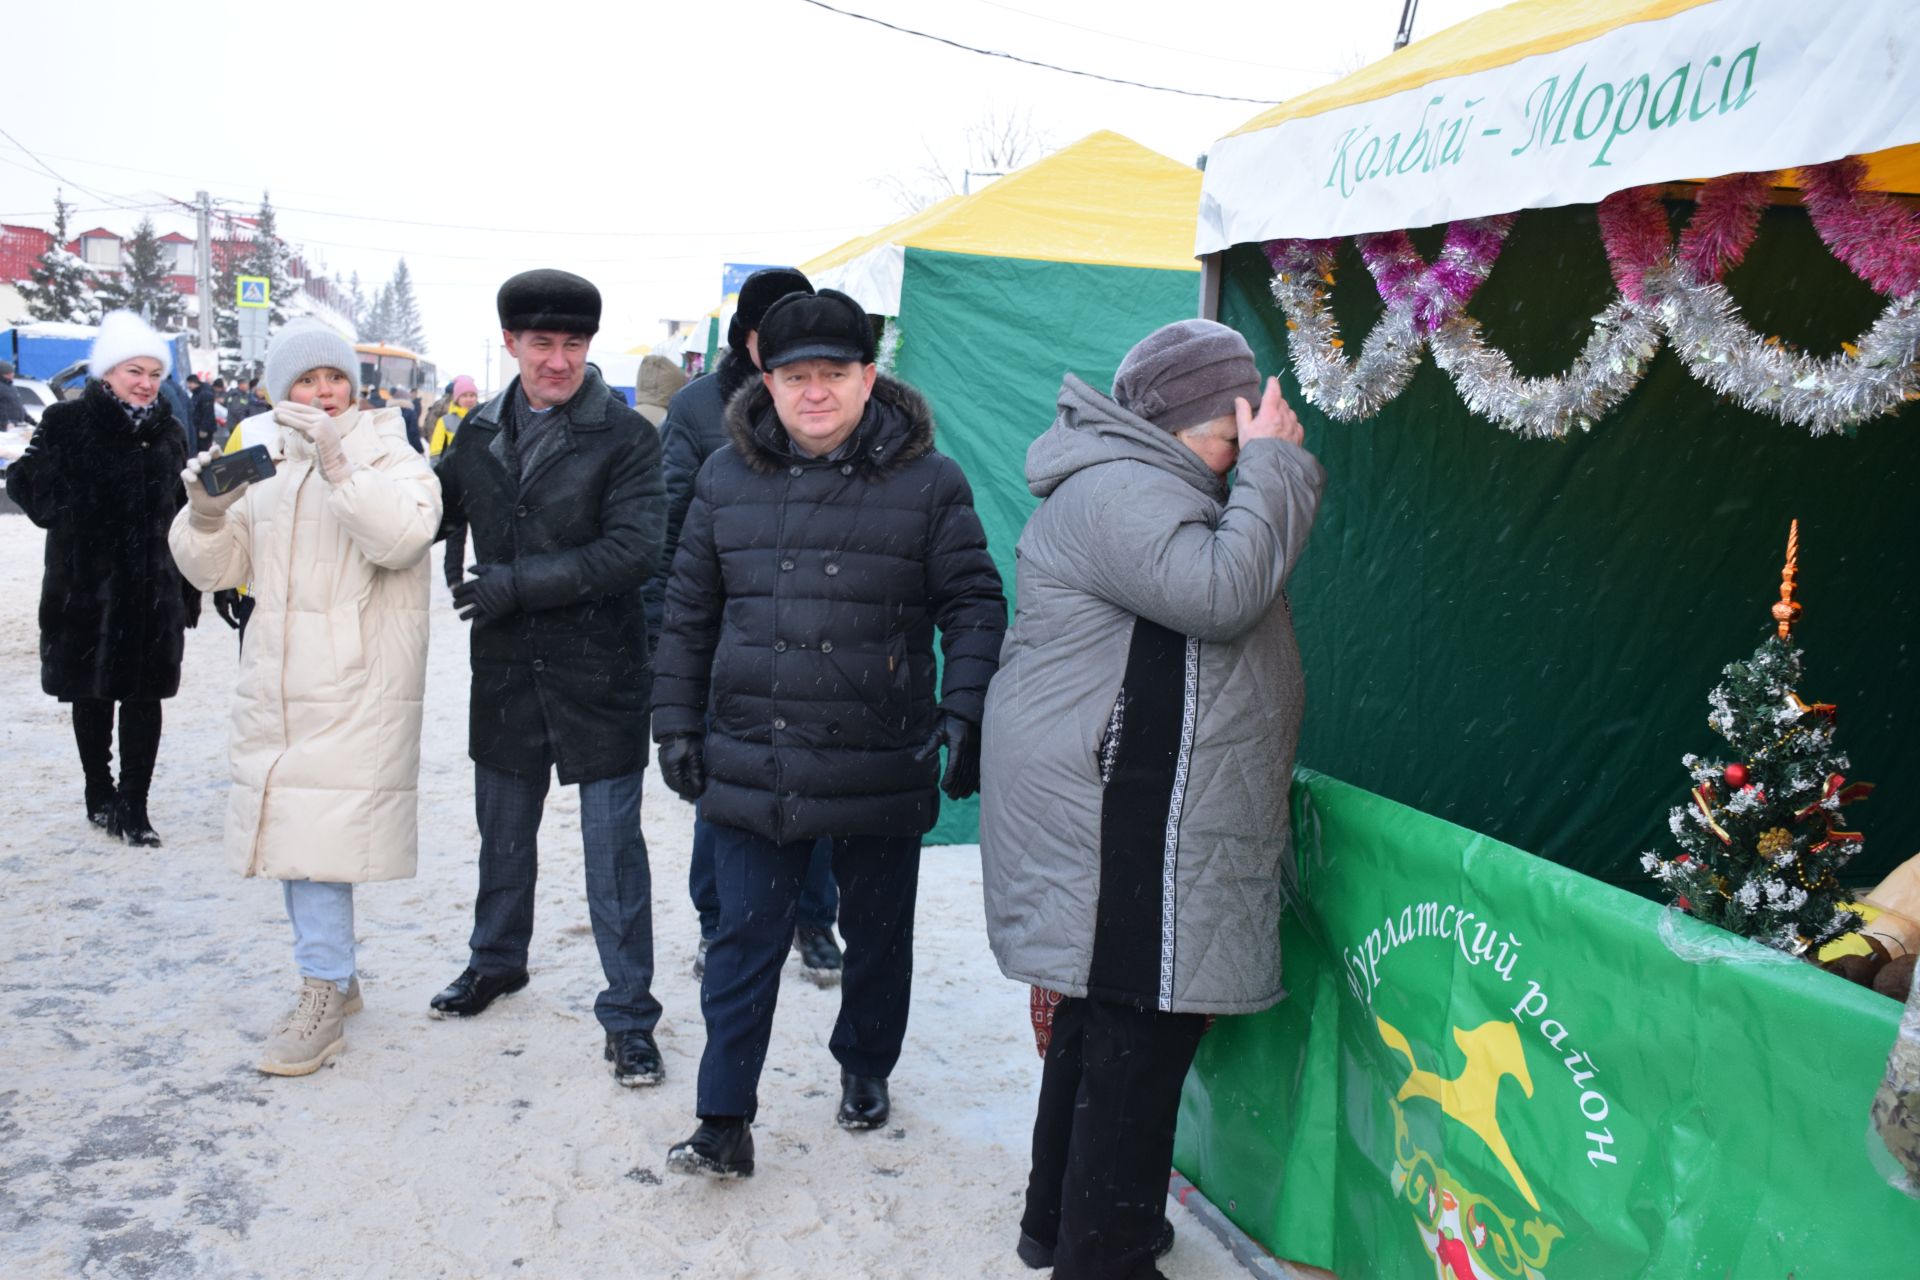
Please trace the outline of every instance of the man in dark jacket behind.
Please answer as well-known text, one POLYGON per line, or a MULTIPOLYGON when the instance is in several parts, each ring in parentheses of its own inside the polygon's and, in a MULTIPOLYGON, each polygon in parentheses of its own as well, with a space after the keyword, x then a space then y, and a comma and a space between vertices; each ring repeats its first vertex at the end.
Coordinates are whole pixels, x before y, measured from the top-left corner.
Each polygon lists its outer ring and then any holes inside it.
POLYGON ((190 392, 190 412, 192 440, 190 452, 197 453, 213 446, 218 430, 214 387, 195 374, 188 377, 190 392))
POLYGON ((0 430, 16 425, 30 423, 18 393, 12 385, 15 369, 11 362, 0 360, 0 430))
POLYGON ((728 405, 729 448, 716 452, 699 472, 670 582, 654 698, 662 777, 682 798, 698 799, 714 833, 721 913, 701 989, 707 1036, 697 1087, 698 1131, 668 1153, 673 1170, 728 1178, 752 1174, 751 1124, 803 873, 817 838, 831 837, 846 948, 841 1008, 829 1045, 842 1070, 838 1123, 854 1130, 883 1126, 890 1113, 887 1079, 899 1056, 908 1018, 920 837, 935 824, 940 790, 956 800, 977 789, 979 716, 1006 624, 1004 597, 964 475, 933 447, 933 416, 917 390, 876 372, 872 329, 858 302, 831 290, 783 297, 764 316, 757 349, 766 374, 728 405), (942 640, 944 695, 935 703, 934 629, 942 640))
MULTIPOLYGON (((802 272, 786 268, 765 268, 749 275, 740 288, 728 335, 728 349, 715 371, 691 382, 673 395, 661 428, 663 467, 668 498, 668 513, 662 569, 646 588, 650 640, 657 649, 666 584, 698 472, 709 456, 728 442, 724 419, 729 400, 744 386, 758 379, 757 349, 759 324, 771 305, 789 293, 813 293, 812 285, 802 272)), ((838 909, 838 891, 833 877, 830 841, 817 842, 806 871, 796 915, 795 944, 801 953, 801 974, 822 987, 838 981, 844 960, 833 931, 838 909)), ((689 892, 699 918, 700 936, 694 967, 695 977, 703 976, 706 954, 718 928, 720 905, 714 870, 712 827, 696 815, 689 867, 689 892)))
POLYGON ((662 1010, 650 991, 653 967, 649 865, 639 820, 651 676, 641 586, 657 570, 665 511, 657 434, 585 362, 602 306, 594 285, 571 273, 538 269, 513 277, 499 290, 498 309, 507 348, 521 372, 500 396, 472 413, 438 468, 448 527, 471 530, 477 563, 454 591, 455 606, 472 621, 470 741, 481 848, 470 965, 430 1003, 434 1016, 471 1016, 526 985, 537 866, 537 834, 552 769, 562 785, 579 784, 589 914, 607 985, 594 1009, 606 1033, 605 1055, 621 1085, 657 1084, 663 1074, 653 1031, 662 1010))

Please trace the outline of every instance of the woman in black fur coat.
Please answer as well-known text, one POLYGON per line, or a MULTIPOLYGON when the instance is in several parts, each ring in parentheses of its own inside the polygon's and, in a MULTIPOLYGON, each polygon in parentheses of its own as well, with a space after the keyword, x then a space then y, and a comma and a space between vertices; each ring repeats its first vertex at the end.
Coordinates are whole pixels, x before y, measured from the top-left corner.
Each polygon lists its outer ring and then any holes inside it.
POLYGON ((82 398, 49 407, 25 454, 6 473, 6 494, 47 534, 40 618, 43 691, 71 705, 89 820, 133 846, 159 846, 147 814, 147 800, 162 727, 161 702, 179 690, 184 628, 197 624, 201 598, 179 575, 167 542, 169 525, 186 498, 179 476, 186 462, 183 432, 158 391, 172 364, 166 341, 129 312, 107 315, 93 348, 90 379, 82 398), (117 789, 110 769, 114 704, 119 703, 121 770, 117 789))

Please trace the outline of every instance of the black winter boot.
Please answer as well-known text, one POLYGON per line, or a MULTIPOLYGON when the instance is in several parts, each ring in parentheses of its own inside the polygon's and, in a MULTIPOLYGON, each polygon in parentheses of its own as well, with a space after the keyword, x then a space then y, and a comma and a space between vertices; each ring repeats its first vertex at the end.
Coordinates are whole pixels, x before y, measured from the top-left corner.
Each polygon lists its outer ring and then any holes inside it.
POLYGON ((85 803, 88 820, 93 825, 106 830, 111 826, 116 797, 114 787, 110 776, 93 777, 89 775, 85 784, 85 803))
POLYGON ((147 815, 145 794, 136 796, 122 791, 114 803, 106 825, 108 832, 130 846, 156 848, 162 846, 162 840, 152 827, 147 815))
POLYGON ((697 1130, 689 1139, 671 1147, 667 1159, 669 1171, 719 1179, 738 1179, 752 1176, 754 1169, 754 1146, 749 1121, 736 1117, 703 1117, 697 1130))

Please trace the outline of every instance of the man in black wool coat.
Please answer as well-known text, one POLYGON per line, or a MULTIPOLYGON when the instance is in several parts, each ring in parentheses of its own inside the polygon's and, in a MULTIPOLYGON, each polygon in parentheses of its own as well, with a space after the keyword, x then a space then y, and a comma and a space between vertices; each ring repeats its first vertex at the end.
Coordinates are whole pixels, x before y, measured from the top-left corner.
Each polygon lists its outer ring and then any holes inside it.
POLYGON ((452 586, 456 608, 472 622, 469 754, 474 762, 479 878, 468 967, 429 1003, 433 1017, 469 1017, 527 985, 538 859, 537 835, 551 777, 578 787, 590 922, 607 986, 594 1003, 605 1037, 603 1055, 621 1086, 656 1085, 664 1074, 653 1032, 662 1010, 654 996, 650 869, 640 821, 650 678, 642 586, 658 569, 665 510, 657 432, 586 361, 601 314, 601 296, 591 282, 567 272, 542 268, 508 279, 496 299, 505 342, 521 371, 504 392, 471 413, 437 468, 444 504, 442 535, 473 538, 476 561, 469 578, 452 586))
POLYGON ((877 372, 872 324, 852 297, 830 290, 790 294, 771 305, 758 327, 761 379, 737 392, 726 412, 731 447, 715 452, 699 472, 670 579, 654 691, 654 726, 662 778, 712 825, 721 914, 701 988, 707 1036, 697 1087, 698 1131, 669 1151, 670 1169, 715 1177, 747 1177, 754 1170, 751 1122, 801 885, 815 839, 830 836, 846 947, 841 1009, 828 1046, 842 1069, 838 1124, 853 1131, 880 1127, 890 1118, 888 1078, 899 1057, 908 1019, 920 838, 935 824, 940 791, 957 800, 977 790, 980 715, 1007 621, 1003 590, 961 468, 934 449, 932 410, 914 388, 877 372), (945 656, 941 696, 935 701, 935 628, 945 656))

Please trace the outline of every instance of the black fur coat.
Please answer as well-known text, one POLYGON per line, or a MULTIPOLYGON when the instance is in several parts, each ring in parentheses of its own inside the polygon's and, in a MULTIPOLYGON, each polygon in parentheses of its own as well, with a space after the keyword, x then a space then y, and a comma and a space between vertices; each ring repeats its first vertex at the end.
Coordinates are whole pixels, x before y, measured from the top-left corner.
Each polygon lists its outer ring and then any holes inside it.
POLYGON ((43 690, 59 699, 152 700, 172 697, 179 687, 184 628, 197 622, 201 597, 182 580, 168 546, 168 529, 186 497, 179 475, 186 462, 182 430, 164 401, 137 427, 99 382, 89 382, 82 399, 48 407, 26 453, 6 471, 7 496, 47 533, 40 621, 43 690))

